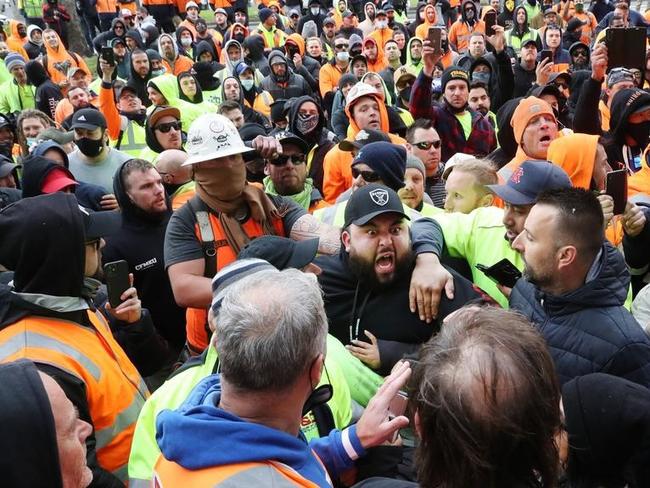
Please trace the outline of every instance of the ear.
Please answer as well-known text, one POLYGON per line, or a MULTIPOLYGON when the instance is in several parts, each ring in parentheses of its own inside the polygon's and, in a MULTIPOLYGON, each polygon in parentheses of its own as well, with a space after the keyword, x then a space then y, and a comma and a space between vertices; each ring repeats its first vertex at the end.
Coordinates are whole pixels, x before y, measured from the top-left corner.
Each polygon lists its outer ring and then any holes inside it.
POLYGON ((350 238, 351 240, 350 232, 347 230, 343 230, 341 233, 341 240, 343 244, 345 251, 348 252, 350 251, 350 238))
POLYGON ((263 171, 266 176, 270 176, 270 163, 266 162, 265 161, 264 170, 265 171, 263 171))
POLYGON ((416 410, 414 416, 414 427, 416 432, 419 438, 420 437, 421 439, 421 421, 418 410, 416 410))
POLYGON ((494 201, 494 196, 492 193, 488 193, 479 199, 479 207, 488 207, 493 205, 494 201))
POLYGON ((557 250, 558 263, 557 264, 558 270, 563 270, 571 266, 576 262, 577 258, 577 249, 573 246, 564 246, 557 250))
POLYGON ((410 143, 407 142, 405 145, 406 148, 409 153, 412 153, 413 147, 410 143))
POLYGON ((324 361, 324 355, 320 354, 312 364, 309 371, 310 379, 311 384, 317 386, 320 381, 323 369, 324 361))

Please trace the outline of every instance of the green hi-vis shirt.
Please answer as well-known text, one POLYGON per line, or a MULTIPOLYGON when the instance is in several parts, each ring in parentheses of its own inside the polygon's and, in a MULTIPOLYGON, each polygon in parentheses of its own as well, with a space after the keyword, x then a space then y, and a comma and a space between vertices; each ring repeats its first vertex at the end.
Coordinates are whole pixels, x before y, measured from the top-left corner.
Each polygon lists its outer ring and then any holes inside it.
MULTIPOLYGON (((160 454, 160 450, 156 441, 156 417, 164 409, 176 409, 186 400, 193 389, 201 380, 213 373, 218 357, 215 347, 209 346, 204 361, 179 373, 168 380, 147 400, 139 415, 134 434, 128 467, 130 486, 150 486, 154 466, 160 454)), ((328 372, 322 375, 321 384, 330 383, 333 388, 333 397, 328 403, 333 416, 336 428, 342 429, 348 426, 352 417, 352 398, 364 408, 383 382, 383 378, 370 370, 348 352, 338 340, 328 334, 325 366, 328 372), (356 392, 351 397, 351 391, 356 392)), ((301 429, 308 441, 318 436, 318 429, 311 411, 302 420, 301 429)))

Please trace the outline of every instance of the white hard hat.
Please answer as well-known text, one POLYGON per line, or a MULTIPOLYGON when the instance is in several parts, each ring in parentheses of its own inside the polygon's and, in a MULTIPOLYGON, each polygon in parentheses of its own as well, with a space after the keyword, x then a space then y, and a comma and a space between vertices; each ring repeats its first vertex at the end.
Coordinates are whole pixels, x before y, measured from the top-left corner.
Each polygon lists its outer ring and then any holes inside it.
POLYGON ((218 114, 205 114, 198 117, 190 126, 185 147, 189 157, 181 166, 186 166, 214 159, 253 151, 253 149, 245 146, 234 124, 225 116, 218 114))

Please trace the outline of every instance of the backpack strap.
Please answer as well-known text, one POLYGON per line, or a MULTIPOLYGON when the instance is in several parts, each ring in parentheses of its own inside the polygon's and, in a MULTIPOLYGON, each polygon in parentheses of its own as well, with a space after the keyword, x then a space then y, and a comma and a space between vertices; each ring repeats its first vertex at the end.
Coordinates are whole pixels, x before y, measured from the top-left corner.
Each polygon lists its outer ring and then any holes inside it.
POLYGON ((204 254, 205 264, 204 276, 208 278, 212 279, 217 269, 217 262, 215 242, 215 238, 211 223, 208 209, 196 195, 188 201, 189 205, 193 212, 199 228, 199 236, 204 254))

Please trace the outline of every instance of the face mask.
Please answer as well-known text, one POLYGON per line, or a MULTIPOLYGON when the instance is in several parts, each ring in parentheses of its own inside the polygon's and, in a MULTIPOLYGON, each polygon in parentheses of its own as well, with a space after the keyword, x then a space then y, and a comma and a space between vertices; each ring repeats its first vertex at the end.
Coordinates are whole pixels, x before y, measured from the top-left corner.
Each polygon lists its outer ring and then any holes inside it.
POLYGON ((411 91, 412 86, 406 86, 406 87, 399 91, 399 98, 405 101, 410 101, 411 91))
POLYGON ((388 24, 388 22, 386 21, 377 21, 376 24, 377 29, 383 29, 387 28, 388 24))
POLYGON ((472 81, 479 82, 483 83, 487 85, 488 84, 490 79, 490 74, 488 73, 480 72, 476 72, 472 74, 472 81))
POLYGON ((311 8, 310 11, 313 16, 317 16, 320 12, 320 8, 311 8))
POLYGON ((341 52, 337 52, 336 55, 336 60, 338 61, 345 62, 349 61, 349 54, 347 51, 343 51, 341 52))
POLYGON ((192 43, 192 39, 188 38, 182 38, 181 41, 181 45, 185 47, 189 47, 192 43))
POLYGON ((250 91, 254 86, 254 79, 243 79, 239 81, 241 82, 241 84, 246 91, 250 91))
POLYGON ((164 68, 156 70, 152 70, 152 77, 160 76, 164 74, 166 72, 164 68))
POLYGON ((311 115, 306 115, 298 114, 298 118, 296 122, 296 127, 299 133, 303 135, 310 133, 317 126, 319 121, 319 117, 317 114, 311 115))
POLYGON ((650 121, 646 121, 636 124, 628 124, 627 133, 636 143, 637 147, 645 148, 648 144, 648 139, 650 136, 650 121))
POLYGON ((96 140, 87 138, 82 138, 74 141, 81 153, 88 157, 95 157, 99 155, 103 147, 103 139, 96 140))
POLYGON ((34 137, 27 137, 26 139, 26 143, 28 147, 30 149, 38 144, 38 138, 34 137))
POLYGON ((198 14, 194 12, 191 12, 187 14, 187 16, 188 18, 193 21, 198 19, 198 14))
POLYGON ((239 42, 240 44, 244 42, 245 37, 243 33, 239 33, 234 35, 233 38, 239 42))

